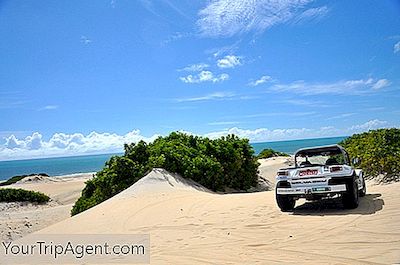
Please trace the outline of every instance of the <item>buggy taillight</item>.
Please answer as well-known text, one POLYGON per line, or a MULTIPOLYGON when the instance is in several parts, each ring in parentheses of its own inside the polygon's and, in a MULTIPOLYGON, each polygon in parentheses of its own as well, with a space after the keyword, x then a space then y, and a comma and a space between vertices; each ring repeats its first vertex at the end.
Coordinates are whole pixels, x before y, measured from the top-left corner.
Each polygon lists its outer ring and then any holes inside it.
POLYGON ((279 176, 288 176, 289 174, 289 172, 287 171, 278 171, 277 174, 279 176))
POLYGON ((330 167, 330 172, 335 172, 344 170, 343 169, 343 167, 341 166, 334 166, 330 167))

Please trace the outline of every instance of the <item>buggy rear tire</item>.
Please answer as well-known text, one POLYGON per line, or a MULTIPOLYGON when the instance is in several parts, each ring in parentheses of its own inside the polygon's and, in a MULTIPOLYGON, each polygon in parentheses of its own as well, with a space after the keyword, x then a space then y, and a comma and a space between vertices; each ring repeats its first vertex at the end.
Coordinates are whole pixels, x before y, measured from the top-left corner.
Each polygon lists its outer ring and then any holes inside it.
POLYGON ((293 210, 295 206, 295 199, 291 197, 286 195, 282 195, 276 194, 276 199, 278 206, 281 210, 283 212, 288 212, 293 211, 293 210))
POLYGON ((343 195, 342 193, 342 201, 344 208, 349 209, 354 209, 358 207, 359 203, 359 194, 358 185, 354 177, 350 182, 346 184, 346 191, 343 195))

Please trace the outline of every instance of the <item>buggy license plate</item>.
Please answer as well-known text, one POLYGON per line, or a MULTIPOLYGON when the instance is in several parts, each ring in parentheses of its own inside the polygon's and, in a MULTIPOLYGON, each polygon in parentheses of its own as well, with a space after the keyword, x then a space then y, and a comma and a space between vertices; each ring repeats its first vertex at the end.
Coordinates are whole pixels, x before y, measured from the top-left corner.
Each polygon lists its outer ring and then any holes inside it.
POLYGON ((312 188, 312 190, 313 192, 330 191, 330 187, 320 187, 316 188, 312 188))
POLYGON ((307 169, 309 170, 304 170, 299 172, 299 176, 303 176, 316 175, 318 174, 318 170, 314 169, 314 170, 307 169))

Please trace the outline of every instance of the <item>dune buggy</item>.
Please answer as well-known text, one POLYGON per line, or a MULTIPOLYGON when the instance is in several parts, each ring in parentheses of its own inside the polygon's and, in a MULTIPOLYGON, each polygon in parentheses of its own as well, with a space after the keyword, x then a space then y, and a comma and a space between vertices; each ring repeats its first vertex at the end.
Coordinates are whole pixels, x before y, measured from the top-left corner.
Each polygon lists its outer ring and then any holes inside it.
MULTIPOLYGON (((366 193, 366 186, 362 170, 353 168, 351 165, 349 156, 345 149, 339 145, 331 145, 316 147, 299 149, 295 154, 295 163, 294 167, 281 169, 277 172, 276 195, 276 200, 279 208, 283 211, 293 211, 297 199, 304 198, 307 200, 317 200, 328 197, 340 196, 342 200, 344 208, 352 209, 358 207, 359 201, 359 196, 363 197, 366 193)), ((352 162, 357 165, 359 160, 356 158, 352 162)))

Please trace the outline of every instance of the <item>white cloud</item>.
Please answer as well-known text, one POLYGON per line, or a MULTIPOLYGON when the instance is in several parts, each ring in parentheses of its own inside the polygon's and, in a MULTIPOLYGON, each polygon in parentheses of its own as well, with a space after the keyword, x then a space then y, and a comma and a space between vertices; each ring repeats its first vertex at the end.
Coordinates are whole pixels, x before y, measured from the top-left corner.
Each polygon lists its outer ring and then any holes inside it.
POLYGON ((233 68, 242 64, 240 58, 240 57, 233 55, 228 55, 223 58, 218 60, 217 62, 217 66, 220 68, 233 68))
POLYGON ((386 121, 375 120, 371 120, 363 124, 351 126, 350 129, 346 129, 338 128, 332 126, 328 126, 317 128, 300 128, 278 129, 258 128, 253 130, 247 129, 243 129, 236 127, 220 131, 212 132, 204 135, 211 138, 216 138, 230 134, 234 134, 240 136, 238 137, 247 138, 252 142, 258 142, 282 140, 287 140, 311 138, 337 136, 350 135, 354 133, 359 133, 374 129, 390 127, 386 121))
MULTIPOLYGON (((258 96, 237 94, 232 92, 216 92, 214 93, 208 94, 200 96, 191 97, 179 98, 175 98, 174 101, 177 102, 186 102, 207 101, 216 101, 216 100, 220 101, 225 100, 223 101, 230 100, 251 100, 260 98, 258 96)), ((182 108, 178 108, 174 107, 174 109, 180 109, 182 108)))
POLYGON ((8 148, 12 149, 20 147, 23 147, 25 142, 17 139, 14 135, 12 135, 7 138, 5 138, 6 140, 6 142, 4 146, 8 148))
POLYGON ((236 127, 225 130, 216 132, 209 133, 204 136, 212 138, 216 138, 230 134, 234 134, 240 136, 238 137, 247 138, 252 142, 272 141, 277 140, 282 140, 297 139, 301 138, 314 137, 315 135, 324 136, 320 133, 325 133, 329 130, 320 130, 322 129, 317 130, 304 128, 282 129, 276 129, 260 128, 252 130, 247 129, 243 129, 236 127))
POLYGON ((361 132, 370 130, 375 129, 387 127, 388 123, 387 121, 383 121, 376 119, 373 120, 371 120, 363 124, 357 125, 350 127, 350 131, 357 132, 361 132))
POLYGON ((22 139, 19 139, 13 135, 6 138, 6 142, 2 145, 0 145, 0 160, 20 159, 42 157, 67 156, 74 155, 122 152, 124 143, 128 143, 137 142, 141 140, 152 141, 160 135, 154 135, 150 137, 146 137, 141 135, 139 130, 134 130, 124 135, 120 135, 112 133, 101 133, 93 132, 87 135, 85 135, 78 133, 73 134, 57 133, 52 136, 48 141, 45 141, 40 133, 36 132, 22 139))
POLYGON ((13 109, 20 108, 26 105, 30 102, 27 100, 19 100, 11 101, 7 100, 4 98, 0 98, 0 109, 13 109))
POLYGON ((92 41, 92 40, 85 36, 81 36, 80 41, 82 43, 86 45, 90 44, 92 41))
POLYGON ((36 132, 29 136, 25 137, 25 139, 21 140, 17 139, 14 135, 12 135, 7 138, 6 137, 6 142, 4 146, 10 149, 19 148, 33 150, 37 150, 41 148, 42 146, 42 135, 37 132, 36 132))
POLYGON ((192 34, 191 33, 183 32, 175 32, 175 33, 169 36, 164 40, 161 43, 161 45, 166 45, 175 41, 192 36, 192 34))
POLYGON ((331 107, 334 105, 332 104, 328 104, 325 102, 317 100, 307 100, 299 98, 294 98, 296 99, 288 99, 279 101, 279 103, 286 104, 302 106, 315 107, 331 107))
POLYGON ((357 114, 358 113, 343 113, 338 115, 336 115, 328 118, 325 120, 340 119, 341 119, 353 116, 357 114))
POLYGON ((302 81, 297 81, 292 83, 286 84, 277 84, 271 87, 271 90, 278 91, 290 91, 296 93, 300 93, 306 95, 331 94, 341 94, 345 95, 350 94, 355 95, 367 93, 373 90, 379 89, 384 87, 390 84, 389 80, 383 79, 378 80, 371 78, 367 79, 353 80, 345 80, 329 83, 309 83, 302 81))
POLYGON ((322 7, 312 8, 311 8, 303 12, 292 20, 295 23, 300 23, 306 21, 313 20, 317 20, 323 18, 329 11, 328 7, 326 6, 320 6, 322 7))
POLYGON ((205 53, 214 55, 212 56, 216 58, 217 58, 221 57, 225 55, 229 55, 235 53, 239 48, 239 46, 241 42, 241 40, 238 40, 233 43, 233 44, 215 48, 212 48, 205 51, 205 53))
POLYGON ((390 81, 386 79, 381 79, 377 81, 372 87, 373 89, 378 90, 382 88, 386 87, 390 85, 390 81))
POLYGON ((307 12, 306 5, 313 0, 287 0, 283 1, 273 0, 212 0, 206 7, 199 12, 200 17, 197 22, 202 36, 221 37, 229 37, 241 33, 254 31, 257 32, 263 31, 275 25, 287 22, 298 17, 309 18, 328 12, 326 7, 312 8, 307 12))
POLYGON ((236 95, 234 93, 226 92, 216 92, 203 96, 195 97, 183 98, 179 98, 175 100, 178 102, 194 102, 201 101, 220 100, 229 100, 233 99, 236 95))
POLYGON ((183 68, 178 70, 179 71, 195 72, 199 72, 209 67, 209 65, 204 63, 197 63, 199 64, 195 64, 189 65, 183 68))
POLYGON ((59 106, 57 105, 48 105, 46 106, 45 106, 39 109, 39 111, 46 110, 53 110, 58 109, 59 106))
POLYGON ((395 44, 393 49, 394 53, 396 53, 400 52, 400 41, 395 44))
POLYGON ((180 80, 185 83, 194 83, 211 82, 215 83, 217 82, 221 82, 229 79, 229 75, 225 73, 216 76, 210 71, 201 71, 201 72, 195 75, 190 74, 185 77, 180 77, 180 80))
POLYGON ((263 75, 265 76, 262 76, 258 79, 254 81, 252 81, 247 85, 253 86, 257 86, 261 84, 265 83, 272 80, 273 79, 269 76, 267 75, 263 75))
MULTIPOLYGON (((41 134, 36 132, 30 136, 20 139, 12 135, 6 138, 6 142, 0 145, 0 160, 26 159, 31 158, 63 156, 122 152, 124 143, 130 143, 137 142, 141 140, 148 142, 154 141, 159 135, 154 135, 150 137, 142 136, 139 130, 134 130, 124 135, 120 135, 113 133, 101 133, 93 132, 87 135, 79 133, 70 134, 60 133, 55 133, 48 141, 44 140, 41 134)), ((348 129, 338 128, 332 126, 328 126, 317 128, 286 128, 270 129, 266 128, 248 129, 244 129, 236 127, 219 131, 211 132, 203 135, 212 138, 216 138, 230 134, 235 134, 241 137, 250 139, 251 142, 285 140, 347 135, 358 133, 374 129, 390 127, 388 122, 376 119, 361 124, 352 126, 348 129)), ((215 122, 208 125, 231 125, 237 122, 215 122)), ((215 99, 224 95, 214 95, 215 99)), ((191 132, 185 132, 191 134, 191 132)))
POLYGON ((31 135, 33 136, 27 136, 25 139, 25 144, 26 148, 30 149, 31 150, 38 150, 42 148, 42 135, 37 132, 36 132, 31 135))

